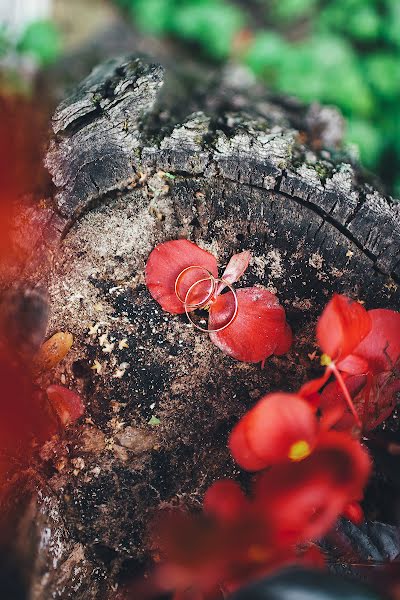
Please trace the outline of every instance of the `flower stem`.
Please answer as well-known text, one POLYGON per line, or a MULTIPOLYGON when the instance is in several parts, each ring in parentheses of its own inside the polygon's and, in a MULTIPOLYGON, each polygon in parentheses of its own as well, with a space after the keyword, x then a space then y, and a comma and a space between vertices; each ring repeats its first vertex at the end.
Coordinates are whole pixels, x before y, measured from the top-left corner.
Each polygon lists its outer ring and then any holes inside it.
POLYGON ((336 367, 333 361, 328 368, 333 372, 338 383, 344 395, 346 401, 353 415, 357 425, 361 430, 362 424, 359 417, 354 405, 347 387, 343 378, 340 372, 336 367))

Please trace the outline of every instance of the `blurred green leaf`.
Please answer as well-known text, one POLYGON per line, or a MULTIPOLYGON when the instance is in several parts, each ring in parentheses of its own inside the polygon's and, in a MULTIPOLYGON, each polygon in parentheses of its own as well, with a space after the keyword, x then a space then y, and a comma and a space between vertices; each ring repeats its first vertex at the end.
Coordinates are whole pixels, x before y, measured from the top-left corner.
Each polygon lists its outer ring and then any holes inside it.
POLYGON ((281 64, 284 59, 284 55, 290 51, 289 45, 281 36, 276 33, 268 31, 261 31, 255 35, 250 47, 246 53, 245 60, 248 65, 257 74, 261 74, 265 73, 272 68, 276 68, 281 64))
POLYGON ((174 31, 180 34, 184 38, 193 40, 201 43, 208 54, 218 59, 226 58, 231 52, 234 37, 245 24, 243 13, 235 6, 227 2, 207 0, 202 0, 185 2, 181 9, 174 14, 174 31))
POLYGON ((17 44, 17 51, 21 53, 28 53, 35 57, 39 64, 44 66, 53 63, 58 57, 61 50, 61 41, 59 33, 54 24, 50 21, 35 21, 28 25, 17 44))
POLYGON ((384 27, 385 27, 385 34, 388 40, 400 47, 400 2, 397 0, 386 0, 387 6, 387 16, 384 27))
POLYGON ((131 0, 129 11, 134 21, 139 28, 146 32, 154 34, 162 34, 170 29, 172 16, 174 8, 174 0, 131 0))
POLYGON ((348 125, 346 139, 348 142, 355 143, 359 148, 361 162, 367 167, 371 168, 376 164, 383 148, 384 142, 379 129, 367 121, 360 119, 355 119, 353 118, 348 120, 348 125))
POLYGON ((312 15, 315 10, 318 9, 318 0, 276 0, 272 6, 272 15, 280 21, 287 22, 293 20, 312 15))
POLYGON ((334 31, 341 31, 346 33, 351 37, 358 40, 366 41, 375 40, 381 31, 382 23, 377 3, 373 1, 363 0, 342 0, 339 2, 331 2, 323 9, 318 20, 319 27, 334 31))
POLYGON ((365 70, 368 81, 378 94, 384 99, 391 99, 398 98, 400 101, 400 64, 399 57, 393 54, 381 53, 373 53, 365 59, 365 70))
POLYGON ((359 65, 351 46, 339 37, 320 34, 292 48, 285 58, 285 62, 277 75, 277 85, 280 90, 300 96, 305 101, 319 100, 326 103, 336 104, 347 114, 358 114, 364 116, 370 115, 373 110, 373 99, 369 88, 364 81, 359 65))

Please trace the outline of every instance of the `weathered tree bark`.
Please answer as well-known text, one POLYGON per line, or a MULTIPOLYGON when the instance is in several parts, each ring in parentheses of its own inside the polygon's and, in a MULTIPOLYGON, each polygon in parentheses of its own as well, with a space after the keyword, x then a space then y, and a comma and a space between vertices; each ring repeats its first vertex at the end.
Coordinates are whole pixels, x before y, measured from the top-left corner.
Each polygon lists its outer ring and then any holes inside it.
MULTIPOLYGON (((234 67, 194 80, 133 58, 100 65, 58 108, 53 120, 54 136, 46 161, 57 189, 53 209, 47 209, 42 240, 48 225, 59 242, 48 283, 51 305, 50 333, 67 329, 75 335, 75 346, 61 366, 47 377, 82 392, 87 407, 86 418, 68 432, 62 443, 49 443, 42 452, 47 479, 36 508, 41 516, 35 530, 40 539, 31 584, 32 598, 107 598, 117 583, 130 578, 149 560, 151 543, 145 530, 155 510, 166 505, 197 507, 207 486, 218 477, 239 476, 226 448, 227 434, 240 415, 261 395, 275 389, 294 390, 318 368, 307 356, 314 351, 314 320, 333 292, 345 293, 371 307, 399 308, 400 246, 399 206, 371 186, 341 148, 343 122, 336 109, 302 105, 294 100, 274 98, 254 83, 250 76, 234 67), (185 319, 164 313, 144 286, 144 266, 149 253, 158 242, 185 236, 215 253, 222 267, 235 251, 250 249, 253 257, 243 285, 263 284, 278 294, 295 334, 295 344, 288 356, 268 360, 265 368, 233 361, 211 344, 207 337, 189 327, 185 319), (149 425, 152 416, 159 418, 159 425, 149 425)), ((42 266, 36 262, 25 276, 39 279, 42 266)))

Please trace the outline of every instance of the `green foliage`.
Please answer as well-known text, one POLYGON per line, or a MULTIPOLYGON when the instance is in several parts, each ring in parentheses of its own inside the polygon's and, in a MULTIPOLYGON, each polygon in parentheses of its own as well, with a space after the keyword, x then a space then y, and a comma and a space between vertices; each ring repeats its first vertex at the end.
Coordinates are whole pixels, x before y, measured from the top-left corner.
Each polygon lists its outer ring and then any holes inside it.
MULTIPOLYGON (((237 35, 252 24, 253 36, 249 44, 241 48, 241 59, 273 89, 297 96, 308 102, 316 100, 337 105, 348 119, 348 140, 359 145, 361 158, 368 167, 378 169, 384 153, 385 159, 389 156, 394 165, 400 166, 400 6, 400 0, 340 0, 327 2, 323 0, 257 0, 260 15, 265 14, 265 21, 254 24, 246 10, 246 2, 238 3, 233 0, 114 0, 130 14, 137 25, 143 30, 160 35, 166 34, 198 44, 204 53, 217 60, 228 59, 232 54, 238 55, 237 35)), ((391 183, 400 188, 394 171, 391 183)))
POLYGON ((364 66, 366 79, 375 93, 384 101, 398 101, 399 97, 400 83, 400 68, 399 57, 389 53, 377 52, 366 57, 364 61, 364 66))
POLYGON ((311 16, 318 7, 318 0, 275 0, 272 6, 272 13, 275 18, 283 22, 289 22, 295 19, 311 16))
POLYGON ((347 131, 347 139, 349 142, 356 143, 360 151, 360 157, 363 164, 372 169, 377 163, 383 149, 384 141, 380 131, 371 122, 360 119, 354 118, 349 120, 347 131))
POLYGON ((377 39, 381 31, 382 23, 378 8, 378 3, 373 1, 365 0, 342 0, 339 2, 328 3, 327 7, 322 12, 317 24, 321 28, 340 32, 348 35, 355 40, 366 41, 373 41, 377 39))
MULTIPOLYGON (((139 28, 146 32, 153 34, 159 34, 169 30, 171 23, 171 17, 173 9, 173 0, 136 0, 128 5, 129 12, 136 21, 139 28)), ((123 3, 128 4, 126 0, 122 0, 123 3)))
POLYGON ((387 11, 385 21, 384 20, 385 35, 387 36, 387 40, 391 42, 398 47, 400 47, 400 3, 396 0, 386 0, 387 11))
POLYGON ((245 20, 241 11, 233 5, 226 2, 210 0, 189 0, 183 3, 180 10, 175 11, 173 23, 173 32, 181 36, 186 39, 195 41, 201 44, 212 57, 219 59, 226 58, 230 53, 234 37, 245 24, 245 20))
POLYGON ((43 20, 44 21, 36 21, 28 25, 18 42, 17 47, 17 51, 21 53, 31 54, 37 60, 39 64, 45 66, 55 61, 60 52, 61 46, 59 34, 56 28, 52 22, 43 20))
POLYGON ((318 35, 311 37, 308 41, 295 45, 290 45, 288 50, 282 56, 282 60, 276 81, 279 90, 289 93, 294 93, 305 101, 310 102, 317 99, 323 102, 339 105, 348 114, 356 114, 369 117, 373 108, 373 102, 370 90, 362 78, 357 60, 350 45, 339 37, 318 35))
POLYGON ((256 34, 246 54, 245 59, 250 68, 257 74, 266 77, 277 71, 285 61, 286 55, 289 59, 290 51, 290 47, 285 42, 281 36, 274 32, 268 31, 261 31, 256 34))

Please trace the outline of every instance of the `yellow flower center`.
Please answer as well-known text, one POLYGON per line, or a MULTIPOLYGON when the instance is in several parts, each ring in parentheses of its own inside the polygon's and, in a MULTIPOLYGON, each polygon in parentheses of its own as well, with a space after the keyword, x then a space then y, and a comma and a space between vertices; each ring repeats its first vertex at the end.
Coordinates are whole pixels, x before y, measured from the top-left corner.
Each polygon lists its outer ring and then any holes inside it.
POLYGON ((322 366, 329 366, 332 362, 332 361, 331 357, 326 354, 322 354, 320 360, 321 367, 322 366))
POLYGON ((289 450, 288 457, 293 461, 300 461, 309 456, 311 452, 311 448, 307 441, 303 440, 299 440, 292 445, 289 450))

